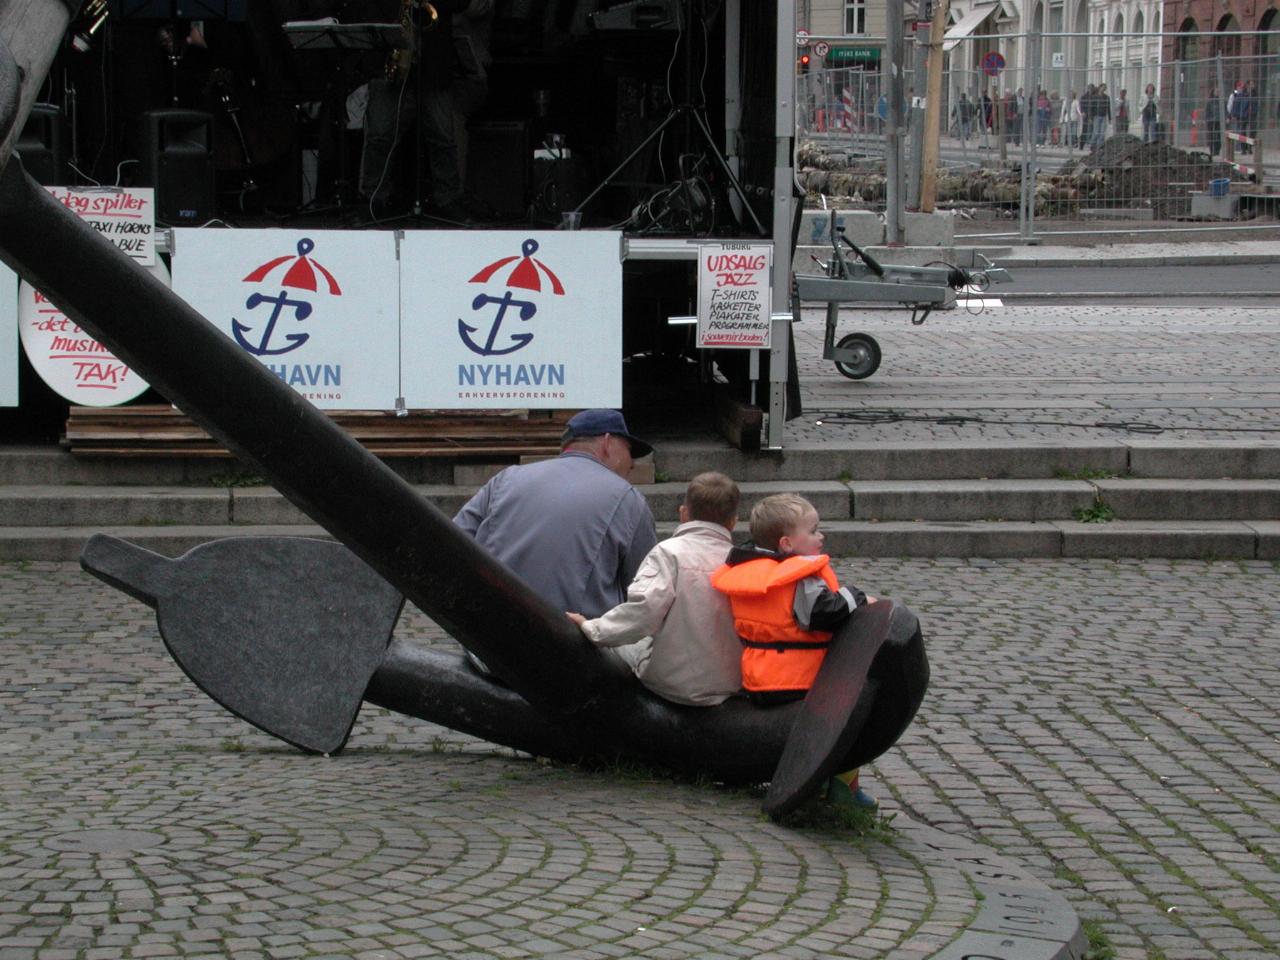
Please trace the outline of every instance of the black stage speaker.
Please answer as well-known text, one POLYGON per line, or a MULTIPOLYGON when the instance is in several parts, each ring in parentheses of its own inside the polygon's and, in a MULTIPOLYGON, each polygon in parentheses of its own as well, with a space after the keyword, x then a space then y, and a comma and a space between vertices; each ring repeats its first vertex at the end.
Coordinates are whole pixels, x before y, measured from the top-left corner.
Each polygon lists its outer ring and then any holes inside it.
POLYGON ((502 215, 524 215, 529 205, 529 187, 532 158, 527 124, 523 121, 477 121, 470 124, 466 157, 466 191, 502 215))
POLYGON ((32 107, 27 121, 19 138, 15 144, 15 150, 20 154, 24 169, 39 183, 47 186, 68 185, 64 139, 64 125, 61 109, 56 105, 45 103, 36 103, 32 107))
POLYGON ((213 118, 209 113, 175 108, 148 111, 142 115, 143 126, 141 168, 141 185, 154 187, 157 219, 168 224, 179 225, 200 224, 214 217, 216 189, 212 148, 213 118))

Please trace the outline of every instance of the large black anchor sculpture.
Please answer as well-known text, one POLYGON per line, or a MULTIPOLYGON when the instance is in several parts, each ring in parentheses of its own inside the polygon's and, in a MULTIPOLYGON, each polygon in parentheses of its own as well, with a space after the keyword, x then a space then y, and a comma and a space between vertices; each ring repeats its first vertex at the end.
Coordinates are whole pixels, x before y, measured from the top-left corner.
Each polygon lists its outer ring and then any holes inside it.
MULTIPOLYGON (((155 607, 166 644, 184 670, 205 692, 250 722, 305 749, 331 753, 345 743, 362 699, 526 751, 555 757, 630 756, 731 781, 771 781, 764 808, 775 817, 797 806, 833 771, 870 761, 890 747, 910 722, 924 694, 929 672, 916 617, 899 604, 883 600, 859 612, 835 640, 814 688, 803 702, 764 710, 737 700, 715 708, 681 708, 649 694, 555 610, 477 546, 394 472, 28 178, 16 161, 0 172, 0 258, 45 292, 54 303, 341 542, 239 538, 203 545, 175 562, 106 536, 91 538, 82 557, 85 568, 155 607), (390 640, 403 597, 414 603, 507 681, 505 689, 476 676, 458 656, 390 640)), ((17 28, 0 21, 0 135, 19 125, 48 64, 36 19, 67 17, 66 5, 48 2, 17 28)))

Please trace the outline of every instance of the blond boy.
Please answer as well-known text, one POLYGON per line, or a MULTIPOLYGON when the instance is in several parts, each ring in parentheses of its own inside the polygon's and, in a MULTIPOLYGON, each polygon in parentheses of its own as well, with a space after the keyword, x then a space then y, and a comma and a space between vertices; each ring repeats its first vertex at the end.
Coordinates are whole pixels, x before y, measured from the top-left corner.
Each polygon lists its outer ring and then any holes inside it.
MULTIPOLYGON (((778 494, 762 499, 751 512, 750 525, 753 544, 732 549, 724 565, 712 575, 712 584, 731 599, 735 625, 742 642, 741 669, 744 689, 756 702, 767 703, 798 699, 812 686, 834 633, 856 609, 874 599, 839 585, 828 556, 822 553, 824 539, 817 510, 804 498, 795 494, 778 494)), ((834 800, 874 808, 875 802, 859 788, 856 769, 833 779, 827 794, 834 800)))

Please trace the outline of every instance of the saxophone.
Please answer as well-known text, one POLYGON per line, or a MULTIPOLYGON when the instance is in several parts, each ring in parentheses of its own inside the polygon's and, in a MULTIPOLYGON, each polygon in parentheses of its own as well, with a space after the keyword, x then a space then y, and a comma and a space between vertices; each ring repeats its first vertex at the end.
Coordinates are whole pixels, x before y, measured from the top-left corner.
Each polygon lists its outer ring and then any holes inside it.
POLYGON ((407 47, 393 50, 388 58, 385 69, 387 79, 399 82, 403 81, 412 65, 414 52, 417 41, 417 31, 415 31, 415 11, 421 10, 425 21, 420 25, 423 31, 432 29, 438 24, 438 13, 434 5, 428 0, 401 0, 401 10, 400 23, 407 42, 407 47))

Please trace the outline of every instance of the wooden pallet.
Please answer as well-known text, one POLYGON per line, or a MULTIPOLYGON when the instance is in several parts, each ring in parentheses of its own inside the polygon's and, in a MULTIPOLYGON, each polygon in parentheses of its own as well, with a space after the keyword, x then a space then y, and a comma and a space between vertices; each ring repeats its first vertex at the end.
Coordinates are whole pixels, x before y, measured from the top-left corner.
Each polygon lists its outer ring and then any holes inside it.
MULTIPOLYGON (((489 411, 412 412, 403 417, 381 411, 330 411, 329 417, 374 454, 381 457, 494 457, 507 459, 558 454, 560 437, 571 411, 489 411)), ((147 457, 231 457, 227 450, 181 412, 168 405, 141 405, 111 408, 70 407, 63 444, 76 456, 147 457)))

